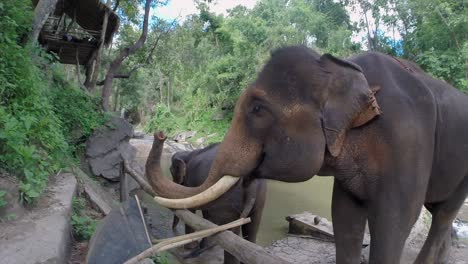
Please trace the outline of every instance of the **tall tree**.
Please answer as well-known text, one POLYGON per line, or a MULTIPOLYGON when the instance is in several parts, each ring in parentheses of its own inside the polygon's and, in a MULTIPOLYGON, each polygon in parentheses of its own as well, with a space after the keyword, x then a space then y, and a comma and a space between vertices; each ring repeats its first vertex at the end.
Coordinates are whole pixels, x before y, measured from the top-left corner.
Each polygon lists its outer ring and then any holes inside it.
POLYGON ((146 41, 148 33, 149 15, 151 7, 152 0, 146 0, 145 3, 144 14, 144 18, 143 23, 142 32, 138 40, 134 43, 122 49, 114 60, 110 64, 104 80, 102 91, 101 101, 101 105, 104 111, 109 111, 109 102, 112 89, 113 80, 118 73, 124 60, 137 51, 142 48, 146 41))
POLYGON ((30 34, 29 40, 32 42, 36 42, 38 38, 40 32, 46 21, 51 13, 54 12, 56 4, 58 0, 39 0, 37 5, 35 8, 34 12, 34 16, 32 28, 33 28, 30 34))

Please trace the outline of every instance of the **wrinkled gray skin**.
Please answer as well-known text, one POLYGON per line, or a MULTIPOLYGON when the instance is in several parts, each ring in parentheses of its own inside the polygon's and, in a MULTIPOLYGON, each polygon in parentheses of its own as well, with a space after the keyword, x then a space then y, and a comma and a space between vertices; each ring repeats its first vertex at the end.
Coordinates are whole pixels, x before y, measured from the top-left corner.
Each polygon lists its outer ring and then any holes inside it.
MULTIPOLYGON (((236 220, 242 217, 250 217, 252 222, 241 227, 230 230, 239 236, 242 228, 242 236, 250 242, 256 243, 256 239, 266 198, 266 180, 259 179, 244 183, 239 183, 217 200, 202 207, 202 213, 204 218, 218 225, 222 225, 236 220)), ((218 144, 213 144, 203 149, 192 151, 177 152, 172 157, 172 163, 170 169, 173 179, 176 183, 191 187, 199 186, 205 181, 217 152, 218 144)), ((237 259, 226 251, 224 253, 224 264, 230 264, 240 263, 237 259)), ((187 234, 195 231, 185 224, 185 231, 187 234)), ((200 244, 200 251, 207 245, 204 239, 200 244)), ((178 218, 174 216, 173 228, 175 228, 178 222, 178 218)), ((187 248, 193 248, 195 244, 190 244, 187 248)), ((195 250, 192 255, 198 254, 195 250)))

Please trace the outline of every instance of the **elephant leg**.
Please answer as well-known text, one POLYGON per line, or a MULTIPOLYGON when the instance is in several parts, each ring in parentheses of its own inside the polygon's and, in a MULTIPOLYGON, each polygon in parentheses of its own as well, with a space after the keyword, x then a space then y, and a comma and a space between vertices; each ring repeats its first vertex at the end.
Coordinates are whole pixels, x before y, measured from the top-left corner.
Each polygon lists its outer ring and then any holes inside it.
POLYGON ((332 219, 335 238, 336 252, 336 264, 355 264, 360 263, 361 252, 367 214, 367 210, 347 192, 343 188, 335 179, 333 188, 332 207, 332 219))
POLYGON ((452 224, 468 193, 468 175, 457 189, 446 201, 433 204, 427 204, 426 207, 432 214, 432 222, 428 236, 415 262, 416 263, 435 263, 439 264, 448 262, 451 245, 451 236, 452 224))
MULTIPOLYGON (((395 264, 400 263, 401 257, 406 240, 412 228, 418 217, 423 205, 424 195, 423 191, 418 193, 404 190, 395 185, 400 192, 396 191, 387 184, 385 189, 379 191, 376 197, 371 203, 368 208, 369 212, 368 220, 371 237, 369 263, 374 264, 395 264)), ((407 188, 410 190, 414 188, 407 188)))

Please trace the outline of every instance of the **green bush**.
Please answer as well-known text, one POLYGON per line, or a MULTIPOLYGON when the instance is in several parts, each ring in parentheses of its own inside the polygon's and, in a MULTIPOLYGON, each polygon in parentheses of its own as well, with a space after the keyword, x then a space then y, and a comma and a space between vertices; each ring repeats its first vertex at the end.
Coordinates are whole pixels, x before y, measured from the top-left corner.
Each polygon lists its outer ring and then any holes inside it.
POLYGON ((162 252, 164 253, 153 255, 155 256, 150 257, 154 262, 156 264, 169 264, 169 258, 167 254, 167 253, 162 252))
POLYGON ((148 133, 152 133, 158 131, 162 131, 166 134, 170 135, 182 129, 182 127, 180 123, 180 119, 176 118, 175 116, 167 106, 163 104, 158 104, 156 107, 153 115, 147 124, 145 129, 148 133))
POLYGON ((78 197, 73 199, 73 213, 71 217, 71 221, 75 238, 80 241, 85 240, 89 240, 94 232, 95 231, 98 220, 92 218, 86 214, 86 205, 87 201, 83 198, 78 197))
MULTIPOLYGON (((145 132, 152 133, 160 130, 169 135, 179 132, 192 130, 197 132, 195 140, 200 137, 206 136, 211 134, 215 134, 215 136, 210 137, 206 143, 210 143, 222 141, 224 134, 229 127, 231 116, 227 116, 223 120, 215 121, 212 120, 213 115, 220 109, 220 105, 211 103, 209 97, 199 89, 194 95, 185 97, 183 109, 188 109, 188 111, 184 111, 170 110, 165 104, 158 104, 153 114, 145 127, 145 132)), ((223 103, 223 99, 215 100, 223 103)))
POLYGON ((1 191, 0 189, 0 208, 4 207, 7 203, 5 200, 4 195, 5 197, 6 193, 5 191, 1 191))
POLYGON ((51 82, 50 97, 54 112, 61 123, 61 130, 72 152, 76 151, 76 147, 80 147, 92 133, 96 127, 102 126, 107 118, 101 110, 98 97, 93 97, 87 94, 71 83, 66 81, 62 69, 59 65, 54 65, 53 72, 53 78, 51 82))
POLYGON ((39 47, 31 45, 22 46, 21 41, 28 33, 33 15, 31 2, 7 0, 0 3, 0 166, 20 178, 20 185, 21 199, 26 202, 31 202, 40 195, 47 185, 48 176, 68 164, 71 160, 71 154, 78 142, 74 137, 74 132, 77 128, 82 130, 80 138, 89 135, 94 127, 100 123, 102 114, 96 110, 96 105, 92 99, 65 80, 59 66, 52 63, 53 56, 44 53, 39 47))

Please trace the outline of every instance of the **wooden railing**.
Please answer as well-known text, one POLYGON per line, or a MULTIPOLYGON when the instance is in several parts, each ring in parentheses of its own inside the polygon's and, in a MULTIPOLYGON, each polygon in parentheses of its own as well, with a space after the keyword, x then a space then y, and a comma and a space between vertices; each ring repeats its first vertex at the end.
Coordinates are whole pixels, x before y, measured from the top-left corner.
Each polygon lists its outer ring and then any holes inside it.
MULTIPOLYGON (((251 264, 285 264, 290 263, 285 260, 277 256, 271 254, 264 248, 256 244, 246 240, 230 231, 223 231, 213 235, 210 239, 225 250, 237 258, 240 262, 251 264)), ((199 216, 186 210, 174 210, 173 213, 196 231, 211 229, 218 227, 218 226, 207 220, 202 218, 199 216)), ((151 188, 142 175, 140 175, 137 171, 130 167, 129 162, 123 159, 122 165, 123 171, 129 174, 140 185, 143 190, 154 197, 155 193, 151 188)), ((124 179, 126 173, 122 173, 122 177, 121 182, 127 182, 124 179)), ((125 190, 126 186, 120 186, 125 190)), ((134 259, 127 263, 133 263, 134 259)))

